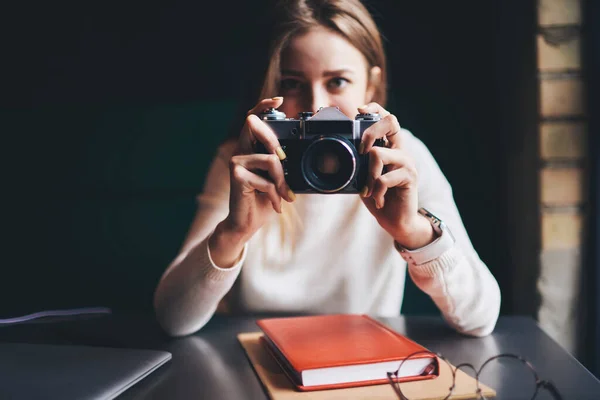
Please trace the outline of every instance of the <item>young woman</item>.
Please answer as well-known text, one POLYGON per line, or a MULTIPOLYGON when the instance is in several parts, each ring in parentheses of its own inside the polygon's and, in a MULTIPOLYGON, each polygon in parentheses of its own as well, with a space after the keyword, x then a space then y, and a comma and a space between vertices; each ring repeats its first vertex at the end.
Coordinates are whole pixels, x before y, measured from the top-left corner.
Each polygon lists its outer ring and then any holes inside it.
POLYGON ((280 3, 277 15, 277 28, 259 102, 248 114, 238 138, 224 143, 213 162, 198 200, 197 214, 179 254, 163 274, 155 293, 154 305, 159 322, 170 335, 186 335, 203 327, 225 298, 231 307, 248 312, 270 311, 308 313, 365 313, 378 316, 397 316, 401 308, 406 270, 417 286, 431 297, 451 326, 466 334, 480 336, 489 334, 494 328, 500 309, 500 291, 495 279, 473 248, 453 199, 451 187, 425 145, 408 131, 401 128, 397 119, 384 108, 386 97, 386 61, 380 34, 367 9, 357 0, 297 0, 280 3), (300 112, 317 110, 332 105, 352 119, 358 113, 378 113, 382 119, 364 132, 358 152, 370 154, 367 183, 360 194, 294 194, 286 183, 281 163, 286 155, 273 131, 257 115, 269 108, 274 108, 295 119, 300 112), (270 154, 258 154, 253 151, 257 142, 263 143, 270 154), (373 146, 375 139, 385 138, 386 147, 373 146))

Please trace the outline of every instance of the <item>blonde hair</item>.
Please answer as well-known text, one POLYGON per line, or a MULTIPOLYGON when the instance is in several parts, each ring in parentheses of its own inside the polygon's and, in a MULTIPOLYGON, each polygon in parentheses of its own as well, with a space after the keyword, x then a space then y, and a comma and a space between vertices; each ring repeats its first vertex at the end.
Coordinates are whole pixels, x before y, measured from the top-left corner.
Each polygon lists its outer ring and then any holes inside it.
MULTIPOLYGON (((384 106, 387 99, 387 89, 386 58, 381 35, 375 22, 367 8, 358 0, 280 0, 275 6, 275 25, 269 52, 269 60, 258 101, 276 96, 279 90, 281 54, 293 38, 307 32, 312 28, 323 27, 327 28, 343 37, 363 54, 368 64, 368 71, 373 67, 377 66, 382 70, 375 88, 372 100, 384 106)), ((282 201, 282 213, 280 217, 281 257, 279 261, 283 266, 287 257, 291 255, 295 248, 295 237, 298 228, 302 228, 302 221, 292 204, 282 201)))

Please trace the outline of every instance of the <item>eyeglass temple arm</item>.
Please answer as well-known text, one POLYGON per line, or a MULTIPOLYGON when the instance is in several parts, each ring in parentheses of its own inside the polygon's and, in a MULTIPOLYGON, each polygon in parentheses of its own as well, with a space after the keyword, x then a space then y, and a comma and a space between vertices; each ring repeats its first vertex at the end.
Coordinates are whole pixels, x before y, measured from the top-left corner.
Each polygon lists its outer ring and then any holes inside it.
POLYGON ((555 400, 563 400, 562 396, 560 394, 557 389, 552 382, 548 381, 543 381, 541 382, 540 383, 540 387, 544 388, 550 392, 552 396, 555 400))
POLYGON ((396 387, 396 383, 393 379, 393 377, 396 377, 397 379, 397 375, 393 373, 389 372, 387 374, 389 382, 391 385, 394 391, 400 400, 408 400, 400 390, 396 387))

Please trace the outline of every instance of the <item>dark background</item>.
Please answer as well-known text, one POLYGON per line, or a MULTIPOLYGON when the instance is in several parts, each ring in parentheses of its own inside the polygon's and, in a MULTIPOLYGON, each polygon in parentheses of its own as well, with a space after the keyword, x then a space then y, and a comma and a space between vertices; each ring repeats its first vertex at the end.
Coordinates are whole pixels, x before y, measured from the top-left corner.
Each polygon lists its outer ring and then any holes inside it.
MULTIPOLYGON (((194 196, 199 192, 216 144, 226 135, 237 112, 247 106, 248 90, 255 87, 264 65, 269 28, 267 2, 180 2, 167 5, 87 3, 39 3, 14 7, 3 14, 0 134, 3 140, 2 266, 0 280, 0 316, 11 316, 45 309, 102 306, 151 312, 152 293, 162 273, 177 251, 195 211, 194 196)), ((537 254, 522 249, 536 249, 537 233, 537 188, 522 187, 526 174, 538 174, 536 161, 522 159, 525 150, 537 145, 537 97, 534 2, 487 2, 471 0, 454 2, 367 1, 385 37, 391 78, 388 108, 397 115, 402 126, 409 129, 429 147, 454 188, 455 198, 476 249, 499 281, 503 292, 502 313, 534 314, 536 299, 534 282, 537 254), (524 221, 515 221, 513 210, 533 210, 524 221), (524 278, 515 279, 515 271, 525 271, 524 278)), ((403 311, 407 313, 436 313, 430 301, 409 285, 403 311)))
POLYGON ((600 376, 600 218, 599 212, 600 208, 600 116, 597 111, 600 107, 600 1, 588 0, 584 3, 583 14, 584 19, 583 34, 583 59, 585 67, 585 77, 587 85, 586 98, 588 102, 589 118, 588 134, 590 139, 588 152, 589 162, 589 173, 588 180, 590 189, 589 206, 588 214, 589 218, 588 235, 586 243, 587 248, 584 254, 584 276, 586 281, 587 291, 586 305, 587 309, 585 316, 587 320, 587 328, 583 333, 582 362, 598 376, 600 376))

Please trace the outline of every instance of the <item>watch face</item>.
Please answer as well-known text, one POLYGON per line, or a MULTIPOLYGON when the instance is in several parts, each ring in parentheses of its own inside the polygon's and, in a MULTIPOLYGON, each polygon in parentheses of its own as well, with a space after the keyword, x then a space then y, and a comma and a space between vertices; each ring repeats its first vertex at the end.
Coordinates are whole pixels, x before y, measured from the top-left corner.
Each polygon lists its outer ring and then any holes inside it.
POLYGON ((445 224, 438 218, 426 209, 421 207, 418 211, 422 215, 428 219, 432 225, 435 231, 438 235, 441 235, 442 231, 445 230, 445 224))

